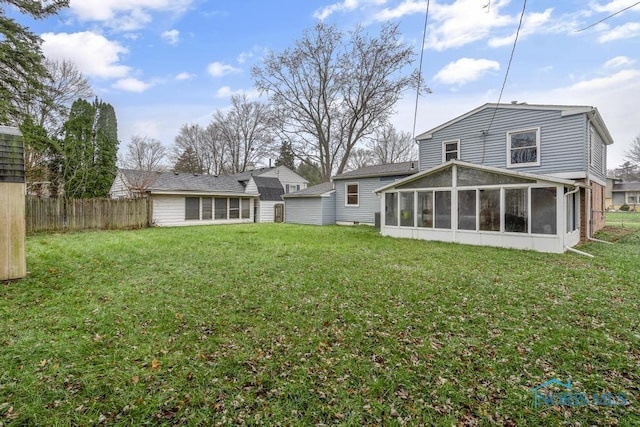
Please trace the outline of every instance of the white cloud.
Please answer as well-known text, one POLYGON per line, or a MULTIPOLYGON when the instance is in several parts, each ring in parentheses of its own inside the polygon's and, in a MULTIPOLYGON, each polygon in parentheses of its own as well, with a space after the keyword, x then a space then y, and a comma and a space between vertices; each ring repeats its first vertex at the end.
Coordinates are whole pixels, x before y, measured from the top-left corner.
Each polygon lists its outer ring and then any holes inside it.
POLYGON ((161 35, 162 39, 166 40, 169 44, 173 45, 177 45, 179 41, 179 37, 180 33, 178 30, 174 29, 166 31, 164 31, 161 35))
POLYGON ((193 0, 71 0, 70 5, 70 9, 80 20, 87 21, 96 21, 105 23, 110 26, 125 31, 129 31, 140 28, 151 22, 151 12, 168 12, 181 13, 191 4, 193 0))
POLYGON ((603 43, 616 40, 632 38, 636 37, 640 37, 640 22, 628 22, 620 26, 615 27, 601 34, 598 40, 603 43))
POLYGON ((186 72, 181 72, 175 76, 175 80, 182 81, 188 80, 192 79, 196 77, 195 74, 193 74, 186 72))
POLYGON ((460 0, 450 4, 435 4, 430 15, 433 20, 432 29, 428 38, 428 46, 439 51, 454 47, 459 47, 488 37, 492 30, 515 24, 517 18, 501 14, 501 10, 508 4, 509 0, 492 0, 490 8, 483 8, 482 3, 475 0, 460 0))
POLYGON ((599 12, 614 13, 626 8, 630 6, 630 0, 613 0, 603 4, 595 3, 589 4, 594 11, 599 12))
POLYGON ((565 89, 569 91, 583 91, 585 92, 610 90, 623 88, 626 84, 633 83, 640 77, 640 71, 636 70, 623 70, 606 77, 593 78, 595 79, 581 81, 565 89))
POLYGON ((127 49, 115 41, 111 41, 99 34, 89 31, 74 33, 45 33, 41 35, 43 42, 42 48, 45 56, 52 59, 69 59, 73 61, 81 72, 88 76, 104 78, 124 78, 130 71, 130 67, 120 64, 121 56, 128 53, 127 49))
POLYGON ((209 64, 207 68, 208 73, 213 77, 222 77, 229 74, 241 72, 242 70, 234 67, 230 65, 219 62, 214 62, 209 64))
POLYGON ((233 90, 228 86, 223 86, 218 89, 215 94, 216 98, 229 98, 234 95, 246 95, 247 99, 259 98, 259 93, 256 89, 246 90, 233 90))
POLYGON ((479 79, 485 74, 490 71, 497 71, 501 68, 498 62, 486 59, 462 58, 458 60, 450 63, 445 66, 434 76, 434 80, 447 84, 454 85, 463 85, 479 79))
POLYGON ((124 78, 119 80, 111 86, 116 89, 118 89, 129 92, 141 93, 153 86, 153 84, 144 82, 135 78, 128 77, 130 78, 124 78))
POLYGON ((620 68, 625 66, 632 65, 636 62, 632 59, 626 56, 617 56, 605 62, 604 67, 607 68, 620 68))
MULTIPOLYGON (((553 9, 549 8, 543 12, 526 14, 523 20, 523 25, 518 35, 519 41, 528 35, 536 33, 545 28, 548 27, 553 9)), ((507 45, 512 45, 515 39, 515 30, 512 34, 505 37, 495 37, 490 39, 488 43, 490 47, 499 47, 507 45)))
POLYGON ((353 10, 359 6, 359 0, 344 0, 343 2, 337 3, 332 4, 321 9, 319 9, 314 12, 314 16, 316 19, 323 20, 330 16, 332 14, 339 11, 348 11, 353 10))

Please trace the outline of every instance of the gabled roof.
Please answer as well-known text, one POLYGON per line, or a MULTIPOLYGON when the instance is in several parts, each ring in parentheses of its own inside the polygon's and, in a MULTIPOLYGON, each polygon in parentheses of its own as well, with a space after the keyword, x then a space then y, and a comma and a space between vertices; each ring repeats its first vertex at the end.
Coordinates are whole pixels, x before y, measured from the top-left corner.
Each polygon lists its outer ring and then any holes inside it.
POLYGON ((245 187, 238 179, 231 176, 219 176, 188 173, 164 172, 151 172, 127 169, 121 169, 120 171, 125 177, 130 185, 143 187, 140 190, 152 192, 211 192, 234 193, 245 193, 245 187))
POLYGON ((360 178, 390 176, 411 175, 418 172, 418 161, 409 161, 407 162, 393 163, 378 165, 368 166, 334 176, 333 180, 351 179, 360 178))
POLYGON ((629 182, 625 182, 615 183, 613 184, 612 191, 618 192, 633 191, 640 191, 640 181, 627 181, 629 182))
POLYGON ((588 106, 564 105, 555 105, 535 104, 517 103, 505 104, 487 103, 479 107, 444 123, 415 137, 416 141, 431 139, 434 133, 450 126, 481 111, 488 109, 534 110, 541 110, 560 111, 562 116, 567 116, 579 114, 587 114, 607 145, 613 144, 613 140, 603 120, 596 107, 588 106))
POLYGON ((252 176, 258 190, 259 196, 259 200, 266 201, 282 201, 282 195, 284 194, 284 190, 281 183, 278 178, 267 177, 259 176, 252 176))
POLYGON ((262 167, 264 168, 260 168, 237 173, 229 176, 235 177, 238 181, 249 181, 249 179, 253 176, 259 176, 263 174, 272 170, 276 169, 276 167, 262 167))
POLYGON ((558 178, 546 175, 541 175, 509 170, 466 162, 458 160, 452 160, 422 172, 391 183, 375 190, 375 193, 379 193, 391 188, 398 187, 423 177, 451 167, 455 165, 499 174, 533 180, 540 180, 560 184, 585 187, 585 185, 572 180, 558 178))
POLYGON ((334 186, 333 182, 325 182, 320 184, 297 191, 292 193, 286 194, 282 197, 289 198, 302 198, 321 197, 330 193, 334 190, 334 186))

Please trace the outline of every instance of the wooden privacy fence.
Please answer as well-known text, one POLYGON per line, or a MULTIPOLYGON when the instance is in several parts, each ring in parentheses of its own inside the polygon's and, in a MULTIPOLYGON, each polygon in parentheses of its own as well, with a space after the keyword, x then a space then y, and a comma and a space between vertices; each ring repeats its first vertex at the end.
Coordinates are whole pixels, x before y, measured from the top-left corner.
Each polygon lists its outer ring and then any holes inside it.
POLYGON ((149 223, 149 199, 74 199, 52 198, 48 199, 29 197, 26 200, 26 229, 27 233, 54 231, 81 230, 90 229, 130 229, 147 227, 149 223))

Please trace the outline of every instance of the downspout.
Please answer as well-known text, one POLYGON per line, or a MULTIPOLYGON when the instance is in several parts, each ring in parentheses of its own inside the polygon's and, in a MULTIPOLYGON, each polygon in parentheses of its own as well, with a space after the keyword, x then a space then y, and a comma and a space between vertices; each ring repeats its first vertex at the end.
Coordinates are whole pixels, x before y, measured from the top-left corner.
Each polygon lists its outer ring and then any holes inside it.
MULTIPOLYGON (((564 210, 565 226, 566 226, 568 206, 568 202, 567 197, 576 193, 581 189, 577 185, 574 189, 564 194, 565 198, 564 206, 564 210)), ((575 249, 566 245, 566 231, 562 231, 563 241, 563 245, 564 249, 584 255, 591 257, 593 257, 593 255, 575 249)))
MULTIPOLYGON (((586 183, 589 187, 588 190, 589 196, 586 201, 587 205, 587 210, 589 217, 587 223, 586 238, 588 240, 602 243, 613 244, 612 242, 608 242, 594 238, 591 234, 592 215, 591 204, 592 195, 591 193, 590 170, 591 162, 589 159, 592 154, 591 149, 591 138, 589 138, 589 143, 587 148, 586 183)), ((588 117, 587 126, 587 136, 590 136, 590 130, 592 119, 589 115, 588 117)))
POLYGON ((588 216, 586 220, 586 224, 585 237, 590 240, 591 236, 591 224, 592 220, 591 201, 592 196, 591 192, 590 173, 590 167, 591 163, 590 156, 592 155, 591 148, 592 141, 591 140, 591 133, 590 131, 592 119, 589 112, 588 116, 586 132, 588 141, 587 147, 586 166, 586 180, 585 184, 589 187, 585 190, 585 194, 589 194, 585 201, 586 209, 588 216))

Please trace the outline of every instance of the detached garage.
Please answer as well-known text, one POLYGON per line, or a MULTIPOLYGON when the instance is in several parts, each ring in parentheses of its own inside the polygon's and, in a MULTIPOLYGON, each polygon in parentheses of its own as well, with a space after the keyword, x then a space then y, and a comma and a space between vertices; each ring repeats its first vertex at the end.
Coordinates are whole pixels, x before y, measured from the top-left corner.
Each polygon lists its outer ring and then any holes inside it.
POLYGON ((328 225, 335 224, 335 190, 332 182, 327 182, 293 193, 283 195, 285 202, 285 222, 290 223, 314 225, 328 225))

